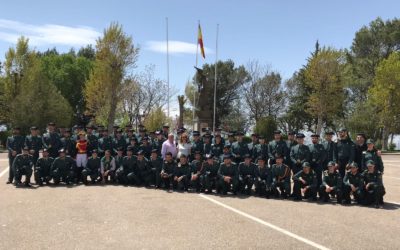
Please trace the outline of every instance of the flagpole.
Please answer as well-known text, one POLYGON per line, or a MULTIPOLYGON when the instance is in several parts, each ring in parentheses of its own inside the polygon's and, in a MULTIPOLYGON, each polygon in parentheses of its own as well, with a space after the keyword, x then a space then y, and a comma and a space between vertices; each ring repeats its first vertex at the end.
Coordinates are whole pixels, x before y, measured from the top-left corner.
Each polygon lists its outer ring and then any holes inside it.
POLYGON ((219 28, 219 24, 217 24, 216 37, 216 52, 215 65, 214 88, 214 99, 213 116, 213 133, 215 134, 216 116, 216 99, 217 81, 217 71, 218 53, 218 42, 219 28))
POLYGON ((169 45, 168 22, 168 17, 166 17, 166 42, 167 56, 166 60, 167 58, 167 116, 169 119, 170 115, 170 90, 169 73, 169 45))
MULTIPOLYGON (((195 119, 196 101, 196 92, 197 78, 195 73, 195 77, 194 81, 195 85, 195 89, 193 93, 194 95, 193 112, 193 130, 195 130, 195 119)), ((200 20, 198 20, 198 27, 196 37, 197 38, 196 41, 197 46, 196 47, 196 69, 198 66, 198 51, 199 47, 198 36, 199 29, 198 31, 200 24, 200 20)), ((197 74, 197 71, 196 72, 197 74)))

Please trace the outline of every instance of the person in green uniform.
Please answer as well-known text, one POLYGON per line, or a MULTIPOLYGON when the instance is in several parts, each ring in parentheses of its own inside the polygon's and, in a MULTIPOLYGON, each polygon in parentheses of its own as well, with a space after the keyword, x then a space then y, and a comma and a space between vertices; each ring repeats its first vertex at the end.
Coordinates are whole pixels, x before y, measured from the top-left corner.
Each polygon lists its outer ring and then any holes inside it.
POLYGON ((350 164, 355 161, 355 145, 349 136, 346 128, 341 128, 339 131, 339 138, 337 144, 337 165, 336 165, 343 179, 346 169, 350 168, 350 164))
POLYGON ((138 182, 137 185, 145 185, 145 187, 149 187, 150 186, 151 176, 151 171, 150 166, 148 160, 145 156, 145 152, 143 150, 139 150, 137 157, 136 167, 137 169, 136 174, 138 182))
MULTIPOLYGON (((261 135, 257 138, 259 139, 259 143, 255 145, 254 146, 252 152, 253 161, 257 161, 257 159, 261 157, 262 158, 268 158, 268 145, 264 136, 261 135)), ((268 161, 267 162, 268 164, 268 161)))
POLYGON ((379 208, 383 206, 384 202, 383 201, 383 197, 385 194, 385 189, 383 185, 382 178, 382 174, 376 167, 375 163, 371 160, 370 160, 365 164, 367 165, 367 169, 362 173, 364 184, 365 195, 364 204, 367 205, 374 204, 375 208, 379 208))
POLYGON ((205 193, 208 194, 212 193, 212 189, 217 187, 218 179, 218 175, 219 165, 213 154, 210 154, 206 155, 206 160, 203 164, 203 175, 201 176, 202 180, 203 186, 205 189, 205 193))
POLYGON ((76 168, 76 165, 74 160, 69 156, 67 156, 64 149, 60 149, 59 151, 59 155, 53 162, 51 168, 51 174, 55 185, 57 185, 61 182, 63 182, 69 185, 73 182, 75 177, 75 173, 74 168, 76 168))
POLYGON ((210 154, 212 149, 212 135, 209 133, 207 133, 203 135, 203 151, 201 155, 203 156, 207 154, 210 154))
POLYGON ((343 195, 344 201, 342 201, 346 204, 351 204, 351 196, 352 194, 355 200, 358 204, 362 204, 364 199, 363 181, 363 177, 359 171, 358 163, 354 162, 353 161, 350 165, 350 171, 346 172, 345 176, 343 180, 343 195))
POLYGON ((25 146, 29 148, 29 154, 33 156, 35 165, 39 157, 39 151, 43 148, 41 135, 40 137, 38 134, 38 128, 34 126, 33 125, 30 129, 31 134, 25 138, 25 146))
POLYGON ((223 152, 222 153, 219 157, 219 159, 218 157, 219 163, 223 163, 224 159, 223 159, 225 155, 232 155, 231 146, 230 144, 225 144, 223 148, 223 152))
POLYGON ((87 127, 87 136, 86 134, 87 140, 87 148, 88 156, 91 156, 90 153, 92 150, 97 149, 98 149, 99 145, 99 139, 95 132, 93 131, 97 128, 95 127, 97 126, 91 125, 87 127))
POLYGON ((171 152, 167 152, 165 155, 165 159, 163 163, 161 174, 161 177, 163 181, 164 185, 164 189, 169 190, 173 182, 176 165, 176 163, 174 160, 171 152))
POLYGON ((219 159, 219 157, 223 154, 224 142, 223 144, 221 136, 220 134, 216 134, 214 138, 214 142, 211 147, 211 153, 215 158, 219 159))
POLYGON ((6 147, 8 151, 9 173, 8 181, 5 183, 9 184, 13 183, 14 178, 14 174, 15 172, 13 168, 13 163, 17 155, 22 153, 22 149, 24 148, 24 140, 23 136, 20 135, 21 130, 19 127, 15 127, 12 132, 12 136, 8 137, 6 143, 6 147))
MULTIPOLYGON (((193 131, 192 133, 193 139, 192 143, 191 152, 193 152, 200 151, 202 155, 203 154, 204 146, 203 142, 200 137, 200 132, 198 131, 193 131)), ((191 160, 194 158, 189 159, 191 160)))
POLYGON ((188 187, 190 174, 190 166, 188 162, 187 156, 185 154, 181 154, 180 157, 179 162, 175 168, 174 170, 173 179, 173 186, 174 190, 183 191, 188 191, 188 187))
POLYGON ((35 165, 34 169, 34 173, 35 183, 39 185, 40 186, 42 186, 44 182, 49 185, 52 178, 51 175, 51 167, 54 160, 54 158, 50 157, 47 149, 43 149, 42 157, 38 159, 35 165))
POLYGON ((152 147, 152 148, 157 150, 157 155, 160 156, 161 154, 162 144, 163 144, 165 140, 162 133, 160 132, 162 131, 157 131, 155 132, 156 138, 153 142, 152 147))
POLYGON ((362 165, 362 171, 365 171, 367 168, 367 162, 371 160, 375 163, 375 166, 377 170, 383 174, 384 170, 384 167, 382 159, 378 151, 375 147, 374 142, 372 139, 368 139, 367 142, 367 147, 366 151, 363 151, 362 154, 361 167, 362 165))
POLYGON ((64 137, 62 138, 61 139, 62 146, 65 151, 66 155, 71 157, 74 158, 75 158, 76 154, 76 140, 74 140, 71 136, 71 131, 68 127, 64 132, 64 137))
POLYGON ((327 156, 324 163, 323 164, 323 169, 326 170, 327 170, 327 164, 332 161, 336 163, 335 164, 337 163, 337 146, 333 139, 334 132, 332 131, 326 131, 325 134, 325 139, 322 143, 327 154, 327 156))
POLYGON ((151 171, 152 181, 154 184, 156 189, 161 188, 162 183, 161 176, 162 165, 163 163, 162 159, 159 155, 159 150, 155 148, 154 150, 153 148, 149 161, 149 163, 151 171))
POLYGON ((336 169, 335 162, 332 161, 328 163, 328 170, 324 171, 323 176, 322 183, 319 187, 320 193, 319 191, 320 197, 324 202, 329 202, 330 198, 336 196, 337 200, 337 203, 341 204, 342 202, 342 182, 343 184, 342 179, 340 175, 336 169))
POLYGON ((190 184, 192 188, 193 188, 198 192, 202 191, 202 185, 201 187, 202 182, 201 181, 201 177, 203 173, 203 163, 202 156, 200 151, 196 151, 194 155, 195 158, 194 159, 190 164, 190 168, 191 168, 190 172, 191 172, 190 180, 190 184))
POLYGON ((238 167, 239 191, 243 194, 251 195, 252 190, 256 177, 257 166, 253 163, 252 162, 252 157, 250 154, 246 154, 245 156, 244 154, 244 162, 241 162, 238 167))
POLYGON ((244 156, 247 154, 249 154, 249 149, 247 145, 243 140, 244 133, 242 132, 237 132, 236 135, 236 139, 237 141, 233 143, 231 148, 232 150, 232 154, 234 158, 234 162, 237 164, 238 164, 244 160, 244 156))
POLYGON ((116 175, 119 183, 121 184, 128 185, 136 183, 138 183, 138 178, 136 175, 137 171, 137 167, 136 163, 137 161, 137 157, 133 155, 133 150, 130 146, 127 149, 127 156, 124 157, 122 162, 122 166, 116 171, 116 175))
POLYGON ((13 162, 13 168, 15 172, 15 183, 16 187, 20 186, 22 177, 23 176, 25 175, 25 179, 24 184, 26 187, 30 187, 30 179, 32 175, 34 163, 34 159, 33 158, 29 153, 29 149, 28 147, 24 147, 21 154, 18 154, 15 158, 13 162))
MULTIPOLYGON (((323 163, 326 161, 327 155, 326 151, 324 147, 320 142, 319 144, 319 137, 321 137, 317 134, 315 133, 311 135, 312 144, 309 145, 310 152, 311 158, 311 162, 310 162, 312 170, 314 171, 317 177, 317 185, 318 189, 321 185, 322 181, 323 163)), ((319 193, 319 189, 318 190, 319 193)))
POLYGON ((48 149, 48 150, 50 157, 57 158, 59 155, 58 151, 62 148, 62 144, 60 134, 57 133, 56 129, 56 125, 54 122, 50 122, 49 124, 48 122, 47 128, 48 132, 47 133, 43 135, 42 139, 43 147, 48 149))
POLYGON ((114 141, 112 137, 108 135, 108 130, 104 129, 102 132, 102 138, 99 139, 99 145, 97 150, 98 154, 100 157, 104 156, 104 152, 107 150, 110 150, 114 155, 114 141))
POLYGON ((252 134, 251 135, 251 140, 252 140, 251 142, 247 144, 249 150, 249 154, 252 156, 253 156, 256 145, 258 145, 259 141, 259 137, 258 134, 254 133, 252 134))
POLYGON ((126 139, 125 138, 122 133, 123 132, 122 129, 118 129, 114 138, 113 139, 113 145, 114 149, 113 155, 115 155, 117 151, 117 148, 121 147, 125 149, 126 149, 127 145, 126 139))
POLYGON ((271 187, 272 179, 271 170, 267 164, 267 158, 260 156, 257 160, 257 165, 255 173, 255 190, 257 195, 261 197, 264 197, 269 198, 271 194, 271 187))
POLYGON ((309 162, 304 162, 302 166, 304 168, 303 169, 293 176, 294 185, 294 189, 293 191, 295 200, 309 199, 316 200, 316 195, 317 181, 315 173, 311 168, 311 166, 309 162))
POLYGON ((276 162, 272 167, 271 171, 272 177, 271 192, 276 198, 281 197, 285 200, 291 193, 291 182, 290 184, 291 176, 291 172, 290 167, 284 164, 283 162, 284 160, 284 156, 280 154, 275 155, 276 162))
POLYGON ((86 186, 88 183, 88 177, 90 177, 91 183, 94 185, 100 176, 101 163, 101 159, 102 158, 98 157, 98 153, 97 150, 93 150, 91 153, 92 153, 92 155, 88 160, 86 165, 82 171, 82 174, 83 182, 86 186))
POLYGON ((297 134, 296 135, 296 139, 298 144, 296 146, 292 147, 290 154, 290 158, 292 163, 292 169, 293 175, 297 174, 298 172, 302 170, 302 166, 304 162, 309 162, 311 158, 311 156, 310 151, 308 146, 304 145, 304 140, 305 136, 303 133, 299 133, 297 134))
POLYGON ((283 140, 282 139, 281 131, 279 130, 275 130, 274 133, 274 140, 271 141, 268 146, 268 153, 270 166, 273 166, 271 165, 275 164, 275 156, 276 154, 283 155, 284 157, 284 161, 285 163, 288 159, 290 155, 289 149, 287 146, 286 142, 283 140))
MULTIPOLYGON (((105 150, 105 154, 101 159, 101 161, 100 172, 103 183, 107 183, 110 181, 114 183, 115 183, 116 179, 115 178, 115 172, 117 168, 116 162, 114 158, 109 150, 105 150)), ((121 147, 117 149, 117 158, 118 154, 122 159, 123 148, 121 147)))
POLYGON ((229 190, 232 190, 233 194, 237 196, 238 184, 238 169, 236 164, 232 162, 232 156, 230 155, 224 155, 223 159, 224 159, 222 164, 221 162, 218 172, 219 184, 219 188, 217 189, 221 190, 223 195, 226 195, 229 190))

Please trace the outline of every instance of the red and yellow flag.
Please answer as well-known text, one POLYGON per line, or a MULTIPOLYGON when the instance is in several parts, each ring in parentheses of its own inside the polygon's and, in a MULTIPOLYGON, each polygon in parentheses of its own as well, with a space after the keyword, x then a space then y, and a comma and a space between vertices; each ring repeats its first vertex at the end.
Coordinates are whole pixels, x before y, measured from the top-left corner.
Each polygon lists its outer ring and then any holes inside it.
POLYGON ((205 54, 202 35, 200 24, 198 26, 198 44, 200 47, 202 57, 205 59, 205 54))

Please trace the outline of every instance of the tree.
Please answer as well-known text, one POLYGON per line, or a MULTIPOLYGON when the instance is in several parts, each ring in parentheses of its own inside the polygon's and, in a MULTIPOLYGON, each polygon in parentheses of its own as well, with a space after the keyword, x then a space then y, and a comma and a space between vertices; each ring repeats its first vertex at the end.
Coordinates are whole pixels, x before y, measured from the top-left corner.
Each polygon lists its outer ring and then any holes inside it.
POLYGON ((155 66, 150 64, 150 66, 146 66, 144 71, 138 74, 133 77, 126 80, 122 87, 123 109, 124 113, 128 115, 131 125, 135 120, 143 115, 144 117, 149 114, 151 110, 155 107, 163 107, 167 103, 168 99, 167 93, 168 87, 166 83, 162 80, 154 76, 155 66))
POLYGON ((341 117, 345 95, 343 88, 343 71, 344 59, 342 51, 337 51, 331 48, 324 48, 312 58, 307 65, 304 73, 306 85, 312 90, 307 101, 307 112, 317 119, 316 133, 321 133, 323 125, 336 119, 341 117))
POLYGON ((179 116, 178 127, 183 127, 184 123, 184 106, 186 102, 186 99, 184 95, 178 95, 179 112, 179 116))
POLYGON ((370 102, 377 108, 379 121, 383 129, 383 145, 384 149, 387 149, 387 141, 390 134, 396 133, 400 132, 400 90, 400 52, 393 52, 388 58, 383 60, 378 66, 376 70, 376 75, 372 86, 369 91, 370 102))
MULTIPOLYGON (((233 112, 233 108, 234 102, 240 98, 240 89, 243 84, 248 81, 249 76, 244 66, 235 67, 234 61, 230 60, 225 61, 217 61, 217 88, 216 99, 217 99, 216 106, 216 126, 220 125, 223 118, 227 116, 233 112)), ((210 84, 214 85, 215 73, 215 64, 204 64, 202 68, 202 72, 206 79, 206 84, 210 84)), ((193 83, 188 86, 189 90, 185 92, 186 95, 193 108, 193 96, 192 91, 196 91, 194 83, 193 83)), ((208 93, 208 102, 213 104, 213 93, 208 93)), ((197 72, 194 77, 193 82, 199 82, 194 80, 200 78, 197 72)))
POLYGON ((96 57, 93 70, 85 86, 86 105, 88 109, 93 115, 102 117, 106 118, 109 132, 111 132, 114 124, 118 105, 122 99, 121 88, 123 82, 131 69, 135 66, 139 49, 134 47, 132 38, 123 32, 122 26, 117 23, 113 23, 103 32, 103 37, 98 39, 96 43, 96 57))
POLYGON ((161 129, 163 125, 167 123, 172 124, 172 123, 171 119, 167 117, 165 113, 162 109, 161 107, 157 107, 153 109, 149 112, 149 113, 144 120, 144 126, 150 131, 155 131, 161 129))
POLYGON ((281 88, 281 77, 279 73, 270 71, 265 67, 260 66, 256 60, 248 64, 247 70, 249 73, 250 79, 247 83, 243 85, 242 92, 249 111, 249 115, 250 119, 254 119, 256 123, 263 117, 274 117, 275 119, 284 107, 285 95, 281 88))
POLYGON ((248 131, 249 127, 248 118, 242 108, 242 103, 240 99, 237 99, 231 104, 232 108, 229 113, 228 115, 223 116, 223 118, 221 118, 221 125, 224 131, 241 131, 245 132, 248 131))
POLYGON ((265 137, 269 141, 273 139, 273 134, 277 127, 276 119, 274 117, 268 116, 269 117, 264 117, 259 120, 258 121, 254 129, 254 132, 265 137))

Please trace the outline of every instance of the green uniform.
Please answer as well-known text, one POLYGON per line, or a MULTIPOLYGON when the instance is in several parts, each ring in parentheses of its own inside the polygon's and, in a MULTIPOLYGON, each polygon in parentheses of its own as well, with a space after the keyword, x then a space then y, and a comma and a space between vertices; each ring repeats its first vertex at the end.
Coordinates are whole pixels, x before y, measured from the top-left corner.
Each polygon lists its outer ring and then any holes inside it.
POLYGON ((309 145, 311 160, 310 162, 311 166, 317 177, 317 187, 321 186, 322 180, 322 174, 324 166, 323 165, 325 162, 327 158, 327 153, 323 145, 318 143, 314 144, 309 145))
POLYGON ((293 192, 295 199, 302 199, 301 188, 303 188, 308 187, 304 195, 305 200, 306 199, 310 199, 311 198, 315 200, 316 196, 317 180, 315 172, 312 170, 307 174, 302 170, 298 172, 298 173, 294 175, 292 179, 294 180, 294 188, 293 192), (305 181, 305 185, 301 180, 301 179, 305 181))
POLYGON ((87 184, 87 177, 90 176, 91 181, 93 184, 97 180, 100 175, 101 162, 101 158, 98 157, 94 158, 93 156, 89 158, 86 165, 82 171, 83 182, 86 184, 87 184))
POLYGON ((61 139, 59 134, 55 132, 50 132, 52 133, 46 133, 42 138, 43 147, 47 149, 48 149, 49 155, 50 157, 57 158, 58 156, 58 150, 62 148, 63 145, 62 144, 61 139))
POLYGON ((214 157, 218 159, 223 153, 223 149, 224 145, 221 141, 219 144, 213 143, 215 144, 212 144, 211 148, 211 152, 214 156, 214 157))
POLYGON ((13 163, 13 168, 15 171, 15 182, 17 183, 21 183, 21 179, 24 174, 26 178, 24 183, 28 184, 30 183, 30 179, 32 175, 34 163, 34 160, 32 156, 28 154, 18 154, 15 158, 14 162, 13 163))
POLYGON ((117 155, 117 149, 120 148, 124 149, 124 154, 126 149, 128 144, 127 145, 126 139, 122 136, 121 135, 118 139, 118 136, 114 138, 113 143, 113 154, 117 155))
POLYGON ((97 135, 93 133, 91 134, 87 134, 87 149, 88 155, 91 155, 91 151, 95 149, 98 150, 99 144, 99 139, 97 135))
POLYGON ((206 190, 207 188, 207 193, 211 193, 213 187, 217 188, 218 175, 219 165, 217 161, 213 161, 213 164, 210 165, 206 160, 203 165, 203 176, 202 174, 203 186, 206 190))
POLYGON ((234 142, 232 146, 232 152, 234 156, 234 161, 238 164, 244 160, 244 156, 247 154, 249 154, 249 149, 246 143, 242 141, 243 142, 236 141, 238 142, 234 142))
POLYGON ((335 142, 333 141, 325 141, 321 144, 323 145, 325 150, 327 154, 327 156, 324 163, 323 162, 324 170, 328 169, 327 168, 327 166, 328 162, 332 162, 331 161, 336 163, 337 161, 337 157, 336 159, 337 153, 337 146, 335 142))
POLYGON ((275 165, 275 160, 276 154, 279 154, 284 156, 284 161, 285 163, 288 159, 290 154, 289 149, 287 146, 286 142, 282 140, 276 141, 278 140, 274 140, 270 142, 268 146, 268 156, 270 160, 270 163, 271 167, 274 163, 275 165))
POLYGON ((174 177, 182 177, 182 179, 180 181, 174 180, 174 184, 173 182, 174 189, 183 190, 187 191, 188 187, 190 174, 191 170, 190 165, 187 163, 184 164, 178 163, 174 170, 174 177))
POLYGON ((372 151, 367 150, 362 152, 362 165, 361 163, 362 170, 366 170, 367 168, 367 162, 371 159, 374 163, 377 170, 382 173, 384 172, 384 167, 383 162, 381 156, 378 155, 377 150, 373 149, 372 151))
POLYGON ((347 201, 345 202, 350 203, 350 195, 352 192, 355 199, 358 203, 362 203, 364 198, 363 181, 363 177, 358 171, 356 174, 352 174, 349 170, 349 172, 346 172, 346 174, 343 180, 343 198, 347 201), (352 184, 355 188, 354 193, 351 188, 352 184))
POLYGON ((255 187, 256 193, 260 196, 264 196, 269 197, 271 193, 272 174, 270 169, 266 163, 264 166, 257 165, 255 169, 255 187))
POLYGON ((340 175, 336 170, 332 173, 330 173, 327 169, 323 174, 322 184, 320 186, 320 196, 324 201, 328 201, 331 195, 336 195, 338 204, 339 203, 341 203, 342 199, 342 179, 340 175), (326 192, 326 186, 328 186, 332 188, 333 189, 330 193, 326 192))
POLYGON ((264 144, 259 143, 261 144, 257 144, 253 147, 252 156, 254 162, 255 160, 256 162, 257 158, 262 157, 266 159, 269 157, 268 152, 268 144, 264 143, 264 144))
POLYGON ((382 175, 380 171, 374 171, 373 173, 369 173, 366 169, 362 174, 363 177, 365 194, 364 204, 368 205, 372 203, 376 205, 383 204, 383 197, 385 194, 385 189, 383 185, 382 179, 382 175), (369 185, 367 189, 367 187, 368 183, 369 185))
POLYGON ((38 159, 35 165, 35 169, 34 173, 35 181, 37 184, 42 185, 44 181, 45 182, 48 184, 51 179, 51 166, 54 160, 54 158, 50 157, 45 158, 43 157, 38 159))
POLYGON ((110 154, 114 154, 114 145, 113 138, 110 136, 106 136, 108 137, 102 137, 99 141, 98 151, 100 156, 104 156, 104 152, 107 150, 108 150, 112 153, 110 154))
POLYGON ((200 192, 201 188, 201 183, 202 185, 201 178, 202 174, 203 176, 203 161, 199 160, 193 160, 190 165, 191 171, 190 170, 191 174, 190 177, 191 183, 190 183, 192 188, 195 188, 197 192, 200 192), (193 177, 196 176, 198 177, 194 180, 192 180, 192 176, 193 177))
POLYGON ((137 168, 136 161, 137 163, 137 157, 135 156, 125 156, 122 161, 122 167, 121 165, 119 169, 117 169, 116 175, 119 182, 119 183, 127 185, 127 184, 131 184, 139 182, 138 181, 138 177, 136 176, 137 168))
POLYGON ((155 139, 153 142, 152 148, 157 150, 157 154, 160 155, 161 155, 162 144, 166 141, 164 139, 160 139, 162 140, 155 139))
POLYGON ((163 162, 161 157, 157 156, 156 158, 150 158, 149 163, 151 171, 152 179, 152 180, 154 183, 156 188, 160 188, 161 186, 161 176, 160 176, 162 168, 163 162))
MULTIPOLYGON (((237 193, 238 185, 238 168, 236 164, 232 162, 230 165, 226 165, 225 163, 221 163, 218 171, 219 183, 219 190, 221 190, 225 195, 232 187, 232 191, 235 195, 237 193), (231 178, 230 182, 226 182, 223 177, 231 177, 231 178)), ((244 144, 246 147, 247 148, 247 144, 244 144)))
POLYGON ((75 157, 77 152, 76 151, 76 140, 70 137, 65 137, 61 139, 62 145, 62 146, 64 149, 66 154, 74 158, 75 157))
MULTIPOLYGON (((106 181, 108 181, 109 177, 108 179, 109 176, 111 180, 113 182, 115 182, 115 172, 117 168, 116 159, 117 155, 116 157, 111 156, 108 158, 105 157, 107 156, 103 156, 101 159, 101 164, 100 173, 103 175, 100 177, 106 181)), ((123 157, 118 157, 121 158, 123 157)))
POLYGON ((22 150, 24 146, 24 139, 22 136, 18 135, 15 135, 8 137, 6 142, 6 146, 8 150, 9 168, 9 176, 8 180, 10 183, 13 182, 14 178, 14 174, 13 163, 17 155, 22 153, 22 150), (13 151, 15 151, 15 155, 13 155, 13 151))
POLYGON ((40 136, 36 136, 30 135, 25 138, 25 145, 30 151, 34 149, 34 153, 32 155, 34 159, 35 164, 39 158, 39 151, 43 148, 42 139, 40 136))
POLYGON ((350 137, 345 139, 339 140, 337 143, 337 160, 339 167, 339 171, 342 177, 344 177, 347 165, 352 163, 355 159, 355 144, 351 141, 350 137))
POLYGON ((247 166, 245 162, 241 162, 238 167, 239 188, 242 193, 246 192, 249 196, 251 193, 251 191, 255 181, 256 177, 257 166, 253 163, 248 164, 247 166))
POLYGON ((293 174, 295 174, 302 170, 302 164, 305 162, 310 162, 311 156, 310 150, 308 149, 310 148, 303 144, 298 144, 291 149, 290 156, 292 164, 292 168, 293 174))
POLYGON ((279 196, 280 195, 284 198, 285 198, 290 195, 291 191, 291 186, 290 182, 291 172, 290 167, 284 164, 279 165, 275 164, 272 167, 271 171, 272 175, 272 182, 271 186, 272 192, 275 196, 279 196))
POLYGON ((57 157, 53 162, 51 168, 51 174, 53 178, 55 184, 59 184, 62 180, 64 183, 69 184, 74 180, 75 176, 75 172, 74 170, 76 167, 75 161, 69 156, 66 156, 62 158, 61 157, 57 157))
POLYGON ((145 184, 143 185, 148 186, 150 185, 151 177, 151 167, 148 160, 145 157, 141 160, 137 159, 136 166, 137 164, 137 172, 136 174, 138 178, 138 185, 145 184))
POLYGON ((169 161, 164 161, 163 164, 161 173, 162 179, 164 183, 164 187, 165 189, 169 189, 171 184, 173 183, 173 179, 175 171, 176 166, 176 162, 172 160, 173 161, 167 162, 169 161))

